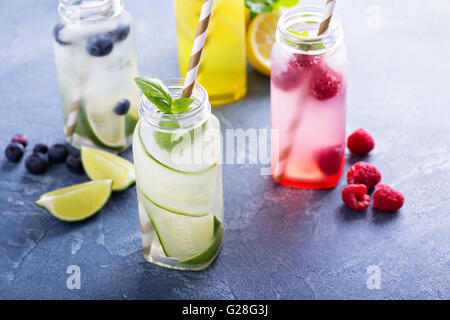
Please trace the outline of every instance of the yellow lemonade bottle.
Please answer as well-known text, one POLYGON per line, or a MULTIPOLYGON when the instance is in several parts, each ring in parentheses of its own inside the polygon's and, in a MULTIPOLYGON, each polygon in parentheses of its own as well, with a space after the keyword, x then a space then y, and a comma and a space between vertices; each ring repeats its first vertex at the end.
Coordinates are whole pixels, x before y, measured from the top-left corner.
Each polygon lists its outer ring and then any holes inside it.
MULTIPOLYGON (((204 86, 210 97, 211 104, 215 105, 233 102, 245 96, 246 92, 246 69, 244 0, 215 0, 200 63, 199 69, 196 81, 204 86)), ((175 5, 178 40, 178 55, 180 76, 185 77, 187 71, 192 48, 203 0, 175 0, 175 5)))

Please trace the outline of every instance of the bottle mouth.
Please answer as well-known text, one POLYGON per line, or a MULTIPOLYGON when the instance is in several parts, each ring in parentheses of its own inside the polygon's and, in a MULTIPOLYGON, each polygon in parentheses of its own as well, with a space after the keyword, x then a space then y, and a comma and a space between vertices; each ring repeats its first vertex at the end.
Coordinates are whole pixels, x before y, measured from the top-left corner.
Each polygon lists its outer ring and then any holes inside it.
POLYGON ((331 51, 343 42, 343 33, 339 18, 336 13, 334 13, 326 32, 321 35, 317 34, 325 12, 325 8, 316 6, 299 6, 284 12, 280 18, 277 25, 276 39, 290 50, 300 54, 319 55, 327 53, 331 51))
MULTIPOLYGON (((142 95, 140 102, 139 118, 144 120, 159 131, 166 132, 184 132, 195 128, 201 125, 207 120, 209 115, 211 112, 211 107, 208 95, 206 91, 200 84, 196 82, 191 96, 194 100, 189 111, 177 114, 169 114, 160 112, 158 108, 145 97, 145 95, 142 95)), ((184 79, 180 78, 173 78, 171 79, 163 80, 163 82, 167 87, 173 99, 180 98, 184 87, 184 79)))
POLYGON ((104 19, 119 15, 123 9, 123 0, 59 0, 58 11, 61 17, 66 20, 71 22, 88 23, 97 22, 104 19))

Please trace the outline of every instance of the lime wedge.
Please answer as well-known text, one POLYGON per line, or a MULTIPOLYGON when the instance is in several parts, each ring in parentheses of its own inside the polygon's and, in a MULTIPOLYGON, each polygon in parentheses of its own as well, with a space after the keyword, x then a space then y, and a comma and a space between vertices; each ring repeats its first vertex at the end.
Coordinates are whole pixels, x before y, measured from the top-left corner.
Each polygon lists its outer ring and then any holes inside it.
POLYGON ((111 153, 92 148, 81 146, 81 158, 83 166, 88 176, 93 180, 113 179, 112 191, 121 191, 126 189, 135 183, 135 176, 134 167, 132 163, 125 159, 111 153))
POLYGON ((209 247, 205 250, 197 255, 186 259, 179 262, 181 264, 186 264, 190 265, 203 264, 207 263, 213 260, 218 253, 220 249, 222 244, 223 234, 224 232, 222 223, 214 216, 214 237, 213 241, 209 247))
POLYGON ((98 101, 94 99, 87 99, 82 105, 80 113, 80 119, 84 127, 88 133, 93 143, 100 147, 116 150, 120 152, 126 149, 126 128, 125 117, 117 115, 113 112, 112 108, 105 110, 100 109, 99 106, 105 105, 103 101, 98 101))
POLYGON ((127 137, 132 135, 134 131, 136 125, 138 121, 138 118, 137 118, 130 113, 127 113, 125 117, 125 133, 127 137))
POLYGON ((71 222, 84 220, 90 217, 100 210, 107 203, 112 191, 112 180, 98 180, 85 183, 79 184, 56 190, 42 195, 36 203, 39 206, 44 208, 54 217, 60 220, 71 222))

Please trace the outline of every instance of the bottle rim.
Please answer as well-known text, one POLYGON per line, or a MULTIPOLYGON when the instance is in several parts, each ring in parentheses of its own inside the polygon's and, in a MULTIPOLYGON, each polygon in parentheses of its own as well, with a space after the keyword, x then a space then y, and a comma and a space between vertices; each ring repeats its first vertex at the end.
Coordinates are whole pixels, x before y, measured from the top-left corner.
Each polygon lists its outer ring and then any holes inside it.
POLYGON ((303 6, 302 5, 285 11, 281 16, 277 25, 276 40, 281 43, 290 50, 300 54, 317 55, 325 54, 333 50, 343 42, 343 35, 341 23, 338 15, 334 13, 326 32, 319 36, 317 32, 325 12, 325 8, 317 6, 303 6), (308 31, 312 31, 312 35, 308 34, 308 36, 297 35, 290 32, 292 27, 299 24, 309 25, 308 31))
POLYGON ((59 15, 66 21, 81 23, 93 23, 119 15, 123 10, 123 0, 99 0, 97 5, 93 1, 80 0, 59 0, 58 11, 59 15))
MULTIPOLYGON (((199 83, 195 82, 191 97, 194 101, 195 106, 190 110, 186 112, 177 114, 170 114, 159 112, 159 109, 147 99, 145 95, 142 95, 140 101, 139 118, 144 120, 159 131, 166 132, 182 132, 190 130, 203 124, 207 119, 211 111, 211 106, 208 94, 204 88, 199 83), (177 122, 182 125, 179 128, 167 129, 172 127, 168 123, 175 123, 177 122)), ((181 93, 184 87, 184 78, 171 78, 162 81, 167 87, 173 98, 181 97, 181 93)))

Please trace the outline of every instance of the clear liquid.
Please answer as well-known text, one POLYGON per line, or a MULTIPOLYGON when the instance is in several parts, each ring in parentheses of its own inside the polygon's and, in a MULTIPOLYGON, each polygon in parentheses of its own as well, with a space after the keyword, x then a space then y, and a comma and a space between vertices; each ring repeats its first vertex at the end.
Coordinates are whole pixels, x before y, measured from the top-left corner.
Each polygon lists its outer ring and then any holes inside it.
POLYGON ((76 147, 83 145, 93 146, 112 151, 124 151, 131 143, 131 137, 138 118, 139 91, 134 82, 134 77, 138 76, 138 69, 135 45, 135 40, 131 17, 126 11, 119 16, 96 23, 82 24, 67 24, 59 33, 59 40, 69 44, 62 44, 54 39, 54 52, 63 112, 65 129, 68 124, 69 114, 74 108, 79 110, 76 114, 76 125, 74 135, 67 139, 69 143, 76 147), (115 42, 112 51, 104 56, 92 56, 87 50, 87 44, 90 38, 104 35, 116 29, 120 25, 130 25, 130 32, 125 39, 115 42), (129 100, 130 106, 126 115, 118 115, 113 111, 120 100, 129 100))
POLYGON ((217 149, 211 153, 215 156, 205 158, 199 162, 186 160, 180 163, 180 158, 171 156, 170 152, 177 152, 176 147, 169 151, 158 143, 154 133, 159 134, 149 125, 142 121, 135 131, 133 141, 133 152, 136 175, 136 181, 143 250, 144 257, 150 262, 169 268, 184 270, 200 270, 205 268, 214 260, 220 249, 223 236, 223 199, 221 166, 218 162, 220 158, 220 134, 219 121, 212 115, 205 125, 196 129, 205 128, 203 134, 214 138, 210 139, 190 140, 192 135, 184 132, 187 144, 180 143, 177 147, 184 148, 194 157, 194 151, 198 152, 199 148, 203 148, 207 151, 217 149))

